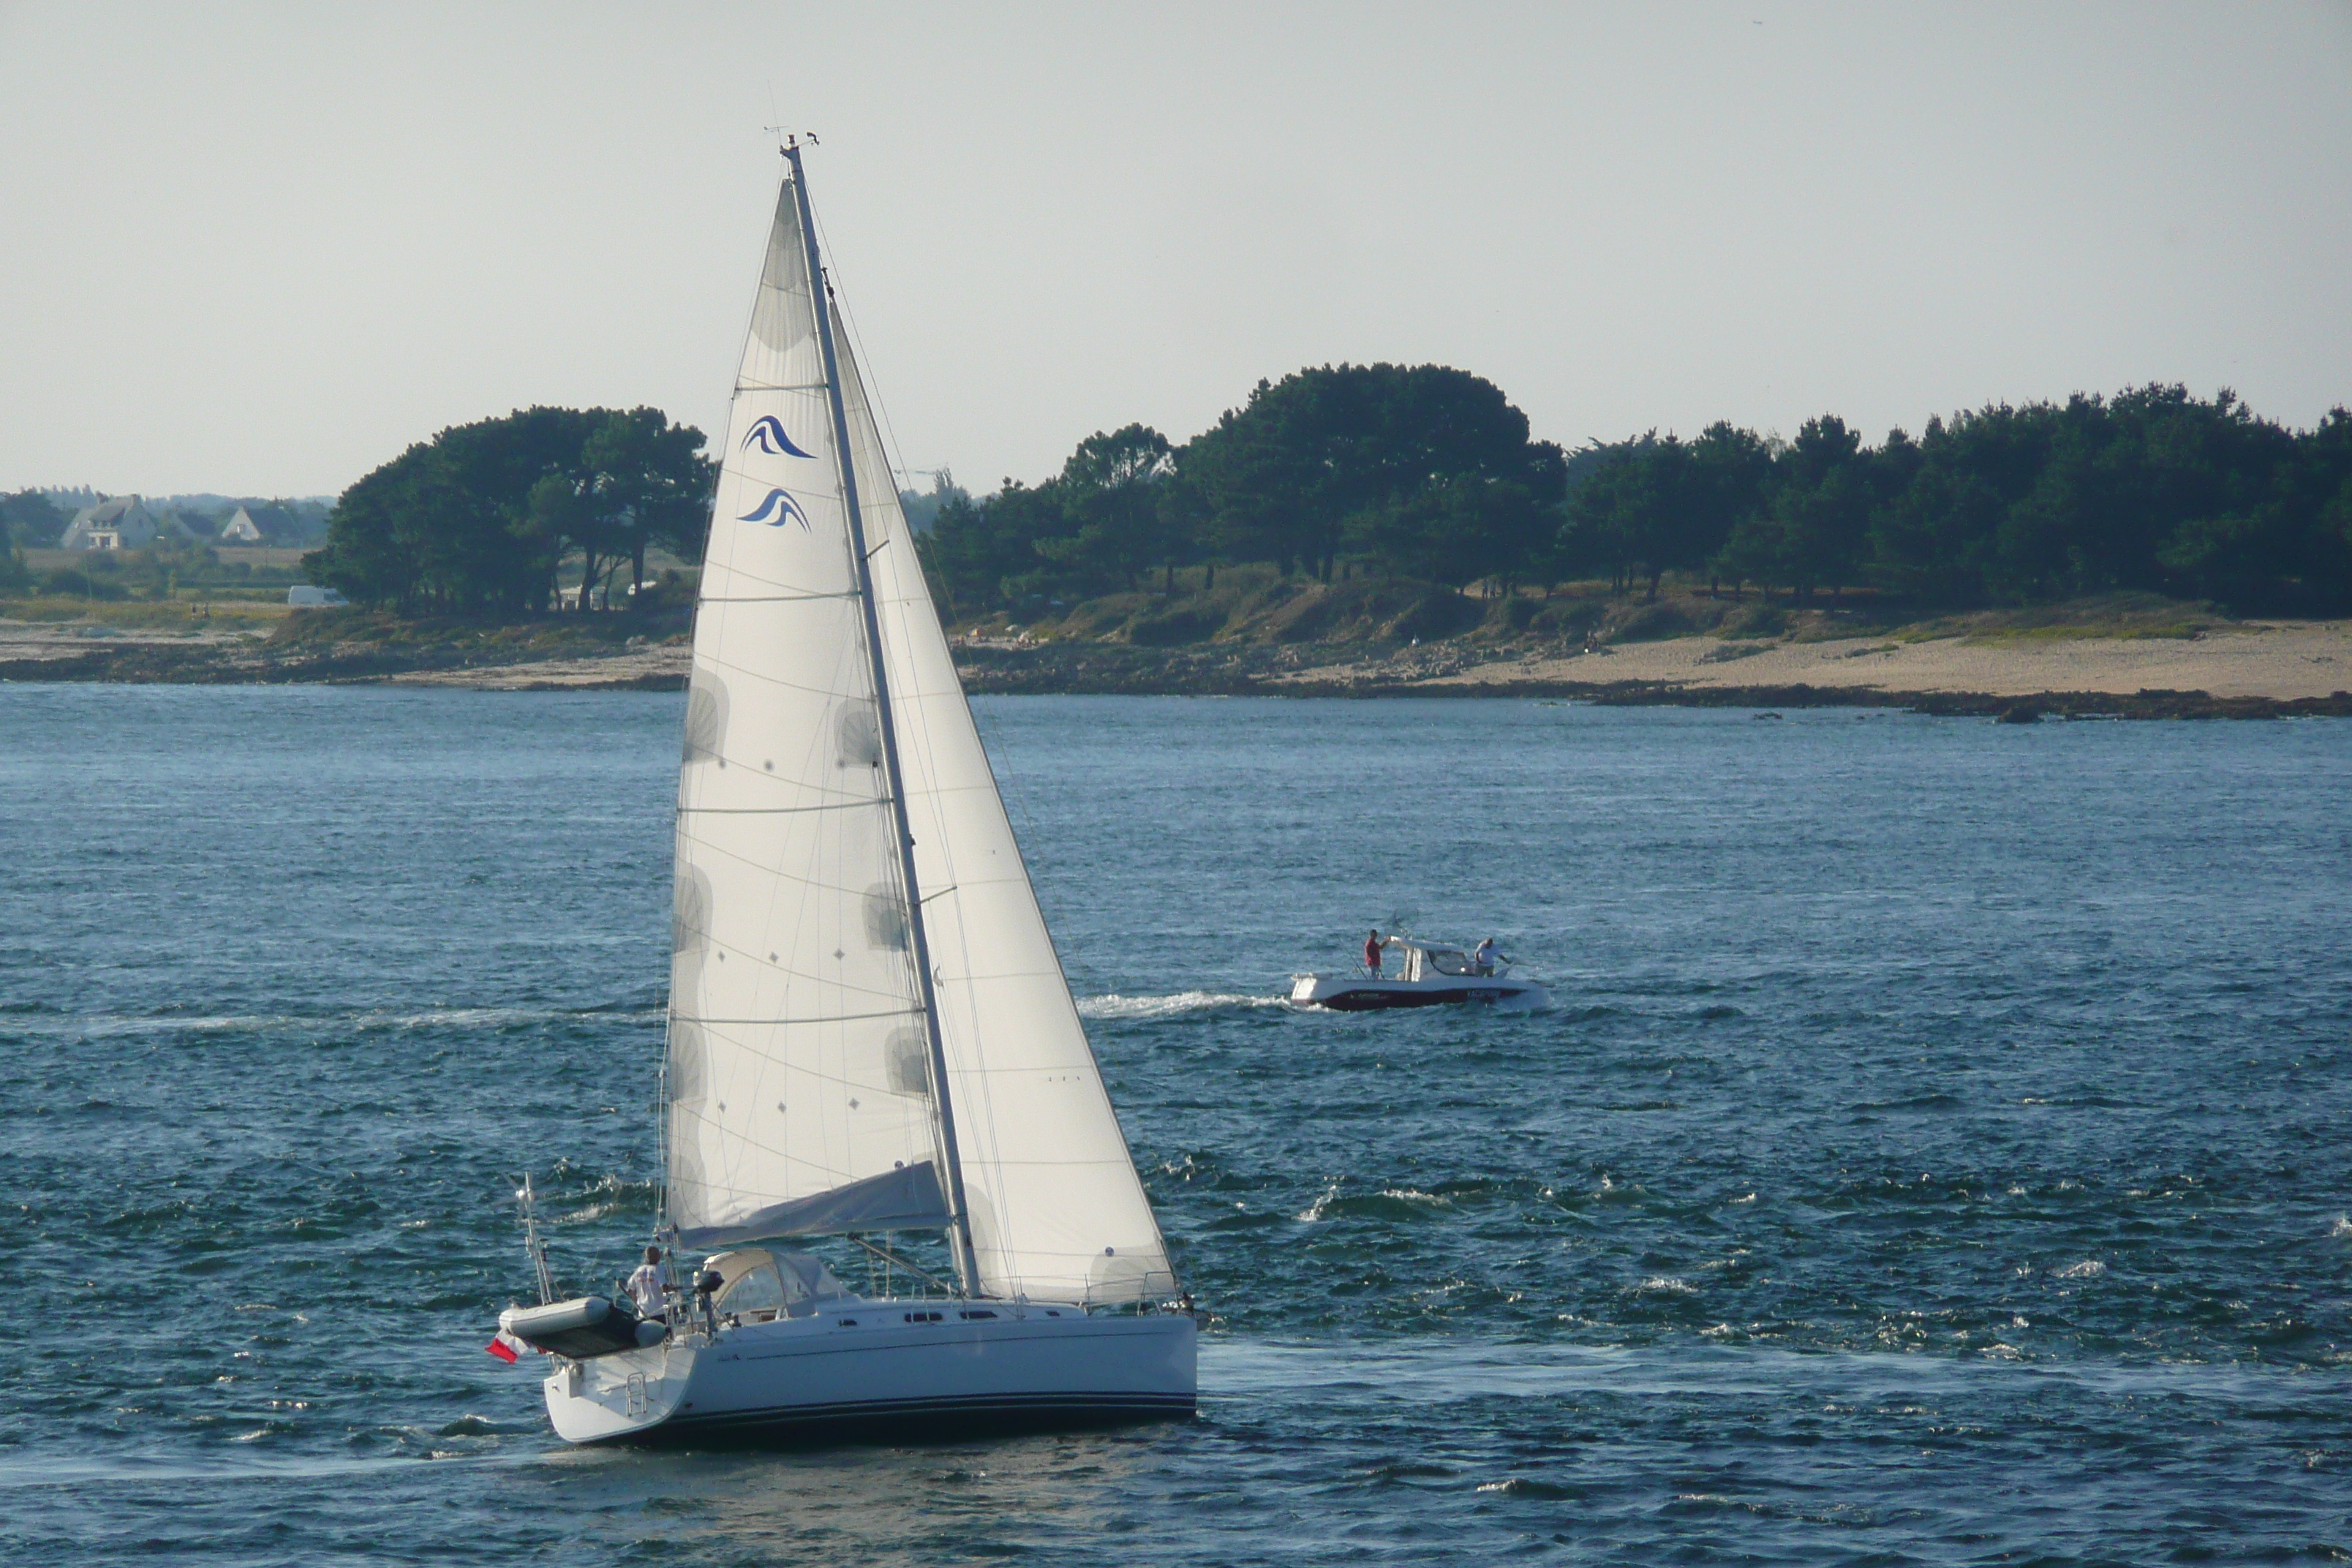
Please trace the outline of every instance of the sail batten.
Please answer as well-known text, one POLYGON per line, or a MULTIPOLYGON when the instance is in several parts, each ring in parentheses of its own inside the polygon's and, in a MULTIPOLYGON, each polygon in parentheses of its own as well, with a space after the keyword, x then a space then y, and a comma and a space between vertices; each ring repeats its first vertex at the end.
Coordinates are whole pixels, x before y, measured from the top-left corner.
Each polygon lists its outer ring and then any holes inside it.
POLYGON ((732 406, 702 581, 678 797, 677 879, 666 1121, 666 1214, 683 1241, 706 1246, 834 1229, 952 1226, 969 1239, 966 1287, 991 1297, 1133 1300, 1173 1290, 1164 1247, 1063 975, 929 595, 857 364, 833 306, 820 305, 798 194, 788 182, 780 197, 732 406))

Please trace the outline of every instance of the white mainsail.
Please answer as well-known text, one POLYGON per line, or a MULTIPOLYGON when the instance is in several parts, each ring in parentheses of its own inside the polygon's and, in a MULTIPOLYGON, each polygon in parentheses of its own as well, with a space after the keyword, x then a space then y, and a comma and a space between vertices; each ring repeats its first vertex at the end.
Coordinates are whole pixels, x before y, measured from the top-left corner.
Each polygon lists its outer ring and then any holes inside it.
POLYGON ((905 900, 879 750, 874 692, 808 274, 790 192, 779 207, 737 384, 701 584, 678 804, 667 1138, 667 1216, 690 1245, 898 1223, 946 1225, 918 985, 908 953, 905 900))
MULTIPOLYGON (((796 193, 782 194, 736 392, 702 582, 680 791, 667 1129, 667 1216, 688 1246, 845 1231, 940 1227, 953 1224, 950 1159, 938 1104, 876 694, 796 193)), ((1058 964, 932 605, 875 422, 836 311, 831 322, 919 891, 979 1294, 1132 1301, 1173 1290, 1163 1245, 1058 964)))

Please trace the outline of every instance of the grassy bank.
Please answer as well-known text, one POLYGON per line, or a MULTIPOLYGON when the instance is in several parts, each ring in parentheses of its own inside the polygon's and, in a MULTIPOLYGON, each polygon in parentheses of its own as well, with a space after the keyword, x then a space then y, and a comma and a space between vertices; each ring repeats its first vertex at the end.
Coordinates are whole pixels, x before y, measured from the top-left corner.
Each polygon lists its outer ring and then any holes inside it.
POLYGON ((2024 608, 1942 612, 1861 591, 1800 598, 1668 579, 1654 599, 1645 592, 1616 593, 1601 583, 1570 584, 1547 591, 1467 593, 1396 579, 1356 578, 1327 584, 1247 567, 1179 573, 1165 590, 1113 595, 1069 605, 1044 602, 1027 617, 999 613, 954 622, 950 635, 972 644, 1031 646, 1082 642, 1170 649, 1227 646, 1349 645, 1372 649, 1444 641, 1480 650, 1603 647, 1694 637, 1765 645, 1876 636, 1900 639, 2190 638, 2237 622, 2210 605, 2140 594, 2116 594, 2024 608))

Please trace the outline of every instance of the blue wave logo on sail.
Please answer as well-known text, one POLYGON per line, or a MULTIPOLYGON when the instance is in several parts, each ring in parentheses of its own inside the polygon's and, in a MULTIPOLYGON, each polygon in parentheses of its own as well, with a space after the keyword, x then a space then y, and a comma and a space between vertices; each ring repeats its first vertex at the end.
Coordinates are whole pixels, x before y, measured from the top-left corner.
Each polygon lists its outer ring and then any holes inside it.
POLYGON ((765 499, 751 512, 740 516, 738 521, 749 522, 763 522, 772 527, 781 527, 787 520, 797 521, 805 531, 811 531, 811 525, 800 504, 782 489, 771 489, 765 499))
POLYGON ((792 440, 776 416, 769 414, 756 421, 745 437, 742 447, 748 448, 755 445, 764 453, 771 455, 785 455, 810 459, 814 455, 802 449, 792 440))

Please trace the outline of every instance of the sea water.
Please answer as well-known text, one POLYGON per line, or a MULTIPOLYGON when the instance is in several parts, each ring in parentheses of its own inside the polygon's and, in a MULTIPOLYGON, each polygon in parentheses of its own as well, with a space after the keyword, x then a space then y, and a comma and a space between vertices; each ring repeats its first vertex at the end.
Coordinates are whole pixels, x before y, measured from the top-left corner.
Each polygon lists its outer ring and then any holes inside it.
POLYGON ((662 695, 10 686, 0 695, 0 1165, 9 1309, 0 1319, 0 1539, 18 1562, 1352 1563, 1470 1561, 1904 1563, 2338 1560, 2352 1552, 2352 1163, 2343 1120, 2352 1091, 2352 727, 2338 722, 1998 724, 1892 714, 1608 709, 1546 703, 1017 699, 979 704, 1015 824, 1137 1161, 1205 1321, 1199 1420, 1108 1434, 789 1454, 572 1450, 548 1434, 534 1376, 482 1353, 499 1308, 529 1293, 510 1193, 526 1172, 542 1194, 561 1282, 602 1287, 628 1267, 656 1205, 652 1107, 665 1005, 669 835, 681 699, 662 695), (1294 971, 1346 967, 1371 926, 1501 945, 1554 992, 1550 1012, 1317 1015, 1277 1003, 1294 971))

